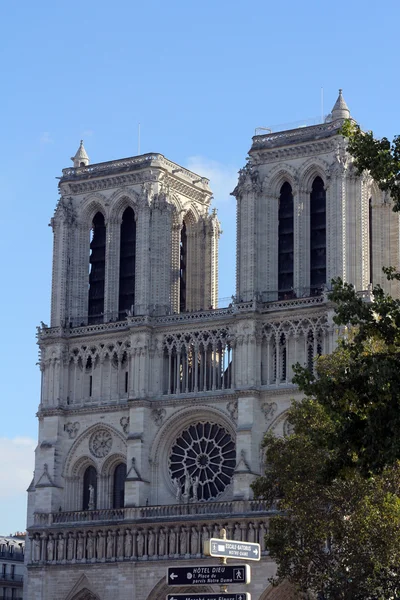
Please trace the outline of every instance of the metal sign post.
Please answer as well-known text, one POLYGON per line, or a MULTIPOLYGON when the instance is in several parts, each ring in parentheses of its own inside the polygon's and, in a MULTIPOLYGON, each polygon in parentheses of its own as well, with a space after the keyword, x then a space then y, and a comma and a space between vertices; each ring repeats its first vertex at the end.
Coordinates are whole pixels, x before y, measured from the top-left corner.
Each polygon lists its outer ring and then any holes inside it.
POLYGON ((251 577, 250 566, 245 564, 233 565, 227 565, 227 558, 241 558, 258 561, 261 557, 261 549, 259 544, 226 539, 226 529, 221 529, 219 538, 212 538, 204 542, 203 553, 208 556, 219 557, 220 566, 167 567, 167 584, 176 586, 220 584, 220 594, 169 594, 165 600, 251 600, 251 595, 245 592, 238 594, 228 593, 227 584, 250 584, 251 577))

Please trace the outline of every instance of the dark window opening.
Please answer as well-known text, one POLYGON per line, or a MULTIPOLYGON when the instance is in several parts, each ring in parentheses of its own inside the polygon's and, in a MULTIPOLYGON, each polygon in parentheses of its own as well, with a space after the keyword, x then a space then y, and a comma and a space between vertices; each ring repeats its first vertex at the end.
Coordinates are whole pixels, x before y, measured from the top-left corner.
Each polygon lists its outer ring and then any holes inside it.
POLYGON ((124 508, 124 490, 126 475, 126 466, 124 463, 120 463, 116 468, 114 472, 113 483, 113 508, 124 508))
POLYGON ((318 295, 323 287, 326 283, 326 192, 324 188, 324 183, 320 177, 316 177, 313 183, 310 198, 310 295, 318 295))
POLYGON ((125 393, 129 392, 128 391, 128 372, 125 372, 125 393))
POLYGON ((97 494, 97 474, 96 470, 93 466, 89 466, 85 471, 83 479, 83 510, 88 510, 91 508, 96 508, 97 494), (88 506, 92 500, 94 506, 88 506), (91 493, 90 485, 93 487, 92 494, 91 493))
POLYGON ((106 229, 103 215, 99 211, 95 216, 92 223, 92 233, 90 245, 90 261, 89 284, 88 323, 98 323, 103 322, 104 310, 105 271, 106 234, 106 229))
POLYGON ((279 219, 278 232, 278 299, 288 299, 293 297, 294 245, 294 227, 293 204, 293 198, 292 189, 289 183, 287 181, 282 185, 280 193, 278 219, 279 219))
POLYGON ((187 236, 186 225, 184 221, 183 223, 180 239, 180 312, 184 312, 186 309, 186 278, 187 274, 186 270, 187 266, 187 236))
POLYGON ((93 385, 93 379, 92 375, 90 375, 89 380, 89 397, 92 397, 93 385))
POLYGON ((136 224, 134 212, 132 208, 128 207, 123 214, 121 227, 120 250, 120 263, 119 286, 119 319, 123 320, 135 302, 135 273, 136 251, 136 224))

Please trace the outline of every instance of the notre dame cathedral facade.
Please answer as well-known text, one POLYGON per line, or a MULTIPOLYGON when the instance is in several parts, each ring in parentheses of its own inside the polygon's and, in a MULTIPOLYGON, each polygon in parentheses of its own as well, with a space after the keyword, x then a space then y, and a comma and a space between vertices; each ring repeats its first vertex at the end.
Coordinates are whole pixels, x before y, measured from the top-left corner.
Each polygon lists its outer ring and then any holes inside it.
MULTIPOLYGON (((293 364, 299 362, 313 368, 314 357, 334 349, 338 333, 332 320, 333 308, 325 294, 334 275, 352 283, 361 294, 369 295, 372 282, 397 295, 397 282, 385 282, 381 266, 399 264, 399 218, 392 211, 391 202, 368 175, 357 176, 339 129, 350 112, 340 93, 331 113, 324 123, 254 137, 247 161, 233 193, 237 202, 237 279, 235 295, 229 307, 217 308, 218 241, 221 229, 216 214, 210 210, 211 194, 208 180, 168 160, 159 153, 91 165, 82 143, 73 160, 74 166, 63 170, 59 185, 60 198, 51 223, 54 232, 51 323, 38 328, 42 390, 38 412, 39 432, 34 478, 28 490, 28 524, 26 600, 160 600, 169 593, 189 591, 166 586, 166 565, 216 564, 203 555, 203 542, 226 528, 228 538, 261 543, 262 561, 252 564, 252 582, 246 589, 254 600, 289 598, 287 587, 272 588, 268 581, 275 568, 264 542, 271 508, 252 498, 250 484, 263 470, 262 439, 268 429, 285 436, 290 430, 285 417, 292 398, 299 396, 291 381, 293 364)), ((198 592, 216 591, 206 587, 192 590, 198 592)))

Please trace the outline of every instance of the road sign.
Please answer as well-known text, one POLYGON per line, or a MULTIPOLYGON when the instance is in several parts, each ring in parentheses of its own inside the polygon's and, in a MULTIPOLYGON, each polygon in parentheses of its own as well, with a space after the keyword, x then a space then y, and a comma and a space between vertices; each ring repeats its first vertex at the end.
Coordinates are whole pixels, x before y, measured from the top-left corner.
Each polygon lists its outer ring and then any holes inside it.
POLYGON ((250 584, 251 574, 249 565, 243 564, 237 565, 200 566, 180 567, 167 567, 167 583, 170 585, 180 586, 214 584, 226 585, 229 584, 250 584))
POLYGON ((173 594, 167 595, 166 600, 251 600, 251 595, 248 593, 223 593, 201 594, 197 594, 188 593, 184 594, 173 594))
POLYGON ((212 538, 204 542, 204 554, 209 556, 231 558, 238 558, 258 561, 261 557, 261 550, 260 545, 256 543, 242 542, 231 540, 227 540, 215 538, 212 538))

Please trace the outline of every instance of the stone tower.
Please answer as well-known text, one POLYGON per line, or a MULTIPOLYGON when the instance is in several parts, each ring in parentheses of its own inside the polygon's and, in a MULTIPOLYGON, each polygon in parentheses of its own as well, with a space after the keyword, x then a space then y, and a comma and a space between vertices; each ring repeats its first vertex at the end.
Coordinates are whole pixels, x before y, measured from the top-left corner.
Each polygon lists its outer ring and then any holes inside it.
MULTIPOLYGON (((51 223, 54 236, 51 324, 38 329, 42 391, 39 409, 39 435, 34 478, 29 489, 26 600, 107 600, 112 599, 156 600, 184 590, 166 586, 165 566, 181 564, 216 564, 203 555, 203 542, 226 527, 228 538, 261 543, 262 561, 252 566, 252 600, 288 598, 286 589, 272 589, 267 582, 275 568, 264 542, 270 511, 264 503, 252 499, 250 484, 263 470, 262 439, 268 429, 282 436, 291 432, 285 417, 292 398, 298 396, 292 381, 292 365, 298 361, 312 368, 315 356, 333 350, 338 334, 332 320, 333 310, 325 294, 334 275, 353 283, 361 294, 368 295, 371 283, 380 283, 397 295, 397 284, 383 281, 381 266, 399 264, 399 222, 388 199, 367 175, 356 176, 339 129, 350 112, 341 93, 325 123, 254 137, 248 161, 233 192, 237 200, 237 287, 235 301, 227 308, 217 308, 218 220, 210 210, 211 194, 207 180, 154 153, 90 166, 83 143, 60 179, 60 199, 51 223)), ((207 585, 195 592, 215 591, 207 585)))

